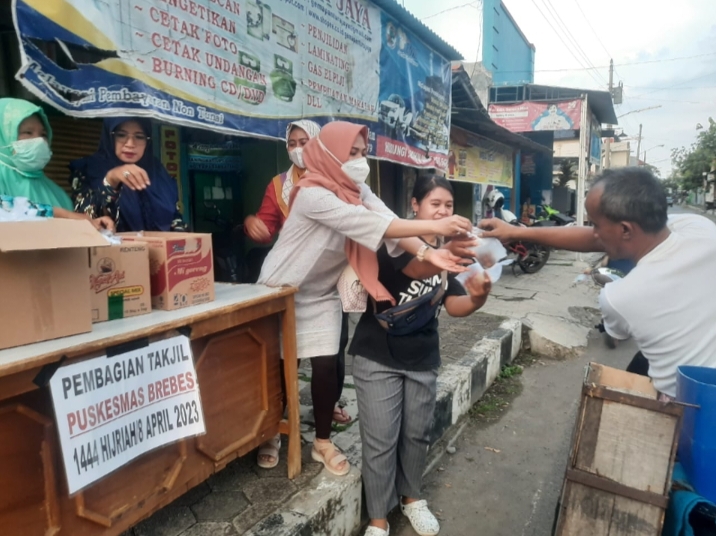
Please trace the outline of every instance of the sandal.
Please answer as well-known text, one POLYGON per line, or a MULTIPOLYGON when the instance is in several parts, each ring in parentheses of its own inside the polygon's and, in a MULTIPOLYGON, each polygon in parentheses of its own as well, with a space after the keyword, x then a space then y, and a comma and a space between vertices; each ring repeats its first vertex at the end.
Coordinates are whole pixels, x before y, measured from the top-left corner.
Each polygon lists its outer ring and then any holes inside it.
POLYGON ((345 409, 337 405, 336 405, 333 411, 333 421, 340 425, 345 425, 350 424, 353 420, 351 416, 345 411, 345 409))
POLYGON ((257 465, 262 468, 267 469, 275 468, 279 462, 279 451, 281 447, 281 438, 279 434, 262 444, 259 448, 257 456, 257 465), (269 461, 261 458, 264 457, 274 458, 269 461))
POLYGON ((311 456, 313 460, 322 463, 327 471, 336 476, 345 476, 350 470, 350 465, 346 458, 332 442, 320 443, 314 441, 311 456))
POLYGON ((435 517, 429 509, 425 500, 420 500, 407 504, 400 503, 401 509, 403 514, 407 517, 416 533, 422 536, 434 536, 438 534, 440 529, 439 523, 435 517))
POLYGON ((389 524, 387 530, 381 529, 377 527, 369 525, 363 536, 389 536, 390 528, 389 524))

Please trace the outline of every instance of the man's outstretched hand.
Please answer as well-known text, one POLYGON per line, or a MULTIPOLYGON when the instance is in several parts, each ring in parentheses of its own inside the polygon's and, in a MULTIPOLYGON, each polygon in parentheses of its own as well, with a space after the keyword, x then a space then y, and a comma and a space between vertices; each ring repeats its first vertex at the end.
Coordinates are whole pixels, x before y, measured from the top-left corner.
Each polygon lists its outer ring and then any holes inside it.
POLYGON ((517 233, 520 228, 497 218, 482 219, 478 224, 478 227, 483 231, 479 238, 495 238, 499 240, 503 243, 508 243, 518 240, 517 233))

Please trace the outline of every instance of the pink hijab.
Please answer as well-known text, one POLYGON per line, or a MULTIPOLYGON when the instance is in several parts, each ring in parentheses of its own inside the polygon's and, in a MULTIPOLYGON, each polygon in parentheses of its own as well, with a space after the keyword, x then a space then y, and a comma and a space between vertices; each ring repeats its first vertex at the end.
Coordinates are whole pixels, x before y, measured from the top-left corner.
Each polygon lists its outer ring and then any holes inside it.
MULTIPOLYGON (((343 121, 334 121, 324 126, 317 137, 311 139, 304 147, 303 153, 307 171, 299 183, 295 185, 291 194, 291 204, 301 188, 312 187, 322 187, 332 192, 343 202, 355 205, 362 205, 359 185, 353 182, 341 169, 341 165, 349 159, 354 140, 360 134, 368 144, 368 130, 365 126, 343 121)), ((395 305, 395 299, 378 280, 379 267, 376 253, 348 238, 345 242, 345 251, 349 262, 367 291, 376 301, 388 301, 395 305)))

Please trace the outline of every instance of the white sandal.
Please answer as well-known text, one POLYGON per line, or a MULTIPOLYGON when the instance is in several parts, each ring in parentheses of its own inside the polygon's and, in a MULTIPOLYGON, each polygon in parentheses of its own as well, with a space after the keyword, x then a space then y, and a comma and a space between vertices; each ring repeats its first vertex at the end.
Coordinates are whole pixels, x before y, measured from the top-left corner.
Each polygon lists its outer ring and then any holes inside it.
POLYGON ((390 528, 389 524, 387 530, 380 529, 379 527, 371 526, 369 526, 364 534, 364 536, 389 536, 390 528))
POLYGON ((279 434, 262 444, 259 448, 257 456, 257 465, 262 468, 267 469, 275 468, 279 462, 279 451, 281 447, 281 438, 279 434), (268 461, 262 460, 262 456, 272 457, 274 461, 268 461))
POLYGON ((350 472, 350 464, 345 456, 341 452, 332 442, 322 443, 320 444, 326 446, 320 450, 317 449, 317 443, 314 441, 313 447, 311 451, 312 460, 322 463, 327 471, 336 476, 344 476, 350 472), (326 459, 326 454, 333 454, 330 458, 326 459), (343 469, 337 469, 344 462, 343 469))
POLYGON ((435 536, 439 533, 440 527, 439 523, 435 517, 430 511, 425 500, 420 500, 407 504, 401 504, 401 511, 409 520, 415 532, 421 536, 435 536))

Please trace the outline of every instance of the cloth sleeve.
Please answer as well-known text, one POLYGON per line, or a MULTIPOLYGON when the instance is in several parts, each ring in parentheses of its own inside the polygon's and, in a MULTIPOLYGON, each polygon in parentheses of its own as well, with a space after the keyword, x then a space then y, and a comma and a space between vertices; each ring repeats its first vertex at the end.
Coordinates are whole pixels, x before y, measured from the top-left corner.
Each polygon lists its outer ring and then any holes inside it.
POLYGON ((281 229, 285 219, 278 203, 273 179, 267 186, 260 208, 255 216, 266 225, 270 235, 270 239, 262 243, 268 243, 272 241, 281 229))
MULTIPOLYGON (((603 317, 604 328, 609 335, 618 340, 625 340, 631 337, 630 326, 620 313, 616 309, 609 298, 608 293, 609 284, 605 287, 601 290, 599 298, 600 309, 603 317)), ((611 286, 615 283, 610 283, 611 286)))
MULTIPOLYGON (((376 195, 372 191, 368 185, 362 183, 361 188, 361 199, 364 206, 375 213, 395 218, 399 218, 396 214, 388 208, 382 200, 376 195)), ((398 257, 406 252, 399 246, 400 239, 384 239, 384 244, 386 245, 388 253, 394 257, 398 257)))
POLYGON ((305 187, 300 189, 292 210, 304 214, 307 218, 332 229, 373 251, 377 251, 383 241, 383 237, 394 216, 376 213, 361 205, 353 205, 342 201, 333 192, 321 187, 305 187))
POLYGON ((414 256, 408 252, 404 252, 396 257, 392 255, 386 243, 383 248, 382 246, 378 252, 378 257, 379 263, 382 268, 397 271, 401 271, 413 260, 414 256))
POLYGON ((85 173, 79 170, 74 170, 70 180, 71 184, 75 212, 87 214, 92 220, 102 216, 109 216, 113 221, 117 222, 118 216, 118 207, 119 191, 102 183, 98 188, 93 188, 88 178, 85 173))
POLYGON ((468 294, 463 285, 459 283, 454 275, 448 273, 448 286, 446 290, 445 296, 464 296, 468 294))
POLYGON ((716 238, 716 224, 704 216, 693 214, 673 214, 668 217, 667 224, 668 228, 674 233, 685 232, 693 236, 700 236, 706 239, 712 239, 716 238))

